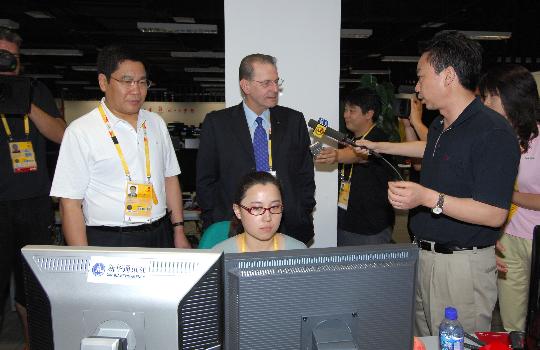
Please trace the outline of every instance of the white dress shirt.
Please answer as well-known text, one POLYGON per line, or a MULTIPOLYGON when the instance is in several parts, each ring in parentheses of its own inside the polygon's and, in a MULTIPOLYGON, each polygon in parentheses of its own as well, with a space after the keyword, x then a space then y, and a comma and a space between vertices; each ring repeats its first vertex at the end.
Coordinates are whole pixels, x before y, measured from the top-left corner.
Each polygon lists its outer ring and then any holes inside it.
MULTIPOLYGON (((51 196, 82 200, 83 212, 86 226, 129 226, 124 221, 124 208, 127 180, 117 151, 113 143, 98 109, 94 110, 72 122, 66 129, 61 146, 51 190, 51 196)), ((153 204, 151 222, 165 216, 166 210, 165 178, 178 175, 180 169, 166 124, 159 115, 142 109, 138 112, 137 131, 126 121, 115 116, 106 106, 103 98, 101 104, 115 133, 129 168, 132 182, 146 183, 146 176, 144 142, 142 123, 146 121, 151 167, 151 181, 158 199, 158 205, 153 204)))

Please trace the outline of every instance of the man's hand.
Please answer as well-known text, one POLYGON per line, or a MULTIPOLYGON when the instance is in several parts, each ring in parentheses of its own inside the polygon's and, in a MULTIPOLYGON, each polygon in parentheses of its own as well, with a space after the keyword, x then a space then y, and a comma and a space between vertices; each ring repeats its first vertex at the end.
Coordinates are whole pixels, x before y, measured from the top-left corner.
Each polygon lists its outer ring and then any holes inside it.
POLYGON ((377 142, 374 142, 363 139, 359 140, 358 139, 355 143, 360 147, 354 147, 354 150, 357 154, 365 156, 369 156, 369 151, 372 150, 378 152, 377 147, 377 142))
POLYGON ((420 205, 426 205, 429 199, 430 190, 416 183, 407 181, 396 181, 394 182, 389 182, 388 197, 390 204, 397 209, 409 209, 414 208, 420 205))
POLYGON ((499 272, 506 273, 508 272, 508 266, 501 256, 505 250, 505 249, 504 245, 499 241, 501 240, 497 240, 496 245, 496 263, 497 269, 499 272))
POLYGON ((318 164, 333 164, 337 162, 338 154, 338 150, 334 148, 330 147, 324 147, 315 159, 315 163, 318 164))
POLYGON ((174 244, 175 248, 182 248, 189 249, 192 247, 191 246, 185 235, 183 226, 175 226, 174 229, 174 244))

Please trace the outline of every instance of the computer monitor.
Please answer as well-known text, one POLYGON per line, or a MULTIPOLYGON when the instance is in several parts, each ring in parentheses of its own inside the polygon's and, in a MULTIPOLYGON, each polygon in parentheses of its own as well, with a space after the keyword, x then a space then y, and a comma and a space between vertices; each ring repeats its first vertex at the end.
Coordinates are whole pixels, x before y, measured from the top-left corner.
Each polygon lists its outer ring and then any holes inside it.
POLYGON ((536 350, 540 349, 540 224, 534 228, 533 235, 530 282, 528 308, 526 328, 527 338, 527 350, 536 350))
POLYGON ((25 268, 25 280, 31 349, 43 350, 64 349, 98 350, 107 349, 138 350, 221 349, 223 336, 222 297, 222 254, 217 252, 169 249, 38 246, 26 246, 22 251, 25 268))
POLYGON ((225 300, 225 349, 320 350, 326 349, 355 350, 405 350, 413 348, 413 326, 416 272, 418 257, 418 248, 410 244, 389 244, 387 245, 343 247, 235 254, 225 254, 224 262, 225 300))

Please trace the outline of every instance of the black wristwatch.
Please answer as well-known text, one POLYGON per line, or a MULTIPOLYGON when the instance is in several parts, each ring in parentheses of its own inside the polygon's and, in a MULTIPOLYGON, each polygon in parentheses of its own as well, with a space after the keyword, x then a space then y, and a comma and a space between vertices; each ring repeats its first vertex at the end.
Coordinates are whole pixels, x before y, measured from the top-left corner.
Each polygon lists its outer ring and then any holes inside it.
POLYGON ((444 204, 445 194, 441 193, 439 193, 438 201, 437 202, 435 207, 433 208, 432 209, 432 213, 438 215, 442 213, 444 204))

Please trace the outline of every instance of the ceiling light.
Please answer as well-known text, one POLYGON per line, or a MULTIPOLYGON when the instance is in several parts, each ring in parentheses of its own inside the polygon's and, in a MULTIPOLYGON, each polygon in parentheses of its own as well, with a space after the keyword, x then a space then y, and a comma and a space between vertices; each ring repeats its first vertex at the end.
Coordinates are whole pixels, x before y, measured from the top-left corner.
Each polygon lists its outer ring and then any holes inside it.
MULTIPOLYGON (((464 35, 468 38, 474 40, 506 40, 511 38, 512 33, 510 32, 483 31, 469 31, 459 30, 457 31, 461 33, 464 35)), ((446 31, 441 31, 443 32, 447 32, 450 30, 444 30, 446 31)))
POLYGON ((475 40, 506 40, 511 38, 512 33, 510 32, 502 32, 482 31, 459 31, 469 38, 475 40))
POLYGON ((225 78, 221 77, 194 77, 193 79, 194 81, 203 82, 224 82, 225 80, 225 78))
POLYGON ((201 51, 188 52, 171 51, 171 57, 182 58, 224 58, 224 52, 201 51))
POLYGON ((195 19, 192 17, 173 17, 173 20, 178 23, 195 23, 195 19))
POLYGON ((62 79, 63 77, 62 75, 58 74, 42 74, 37 73, 33 74, 25 74, 26 77, 30 77, 36 79, 62 79))
POLYGON ((217 34, 217 25, 209 24, 202 24, 180 23, 163 23, 141 22, 137 22, 137 27, 140 31, 145 32, 168 33, 180 33, 189 34, 193 33, 202 34, 217 34))
POLYGON ((183 69, 185 70, 183 71, 190 73, 224 73, 224 68, 218 67, 187 67, 183 69))
POLYGON ((97 71, 97 67, 95 66, 87 66, 82 65, 78 66, 71 66, 72 70, 77 71, 97 71))
POLYGON ((341 38, 360 39, 368 38, 372 35, 373 31, 372 29, 341 29, 341 38))
POLYGON ((53 16, 49 13, 41 11, 26 11, 25 14, 34 18, 41 19, 49 19, 56 18, 53 16))
POLYGON ((358 70, 352 69, 348 72, 352 75, 360 75, 364 74, 379 75, 390 75, 391 71, 389 69, 383 70, 358 70))
POLYGON ((86 90, 100 90, 100 88, 96 86, 84 86, 83 89, 86 90))
POLYGON ((438 28, 446 24, 447 23, 441 22, 428 22, 426 23, 421 25, 421 28, 438 28))
POLYGON ((210 87, 217 87, 224 88, 224 84, 214 83, 201 83, 200 86, 203 87, 207 88, 210 87))
POLYGON ((381 59, 381 61, 386 62, 406 62, 415 63, 419 61, 420 57, 418 56, 383 56, 381 59))
POLYGON ((0 27, 2 27, 10 29, 17 29, 19 28, 19 24, 16 22, 9 19, 0 19, 0 27))
POLYGON ((67 49, 21 49, 20 52, 22 55, 26 55, 51 56, 83 56, 83 52, 81 50, 67 49))
POLYGON ((59 85, 88 85, 91 83, 88 81, 72 81, 67 80, 63 81, 56 81, 55 83, 59 85))
POLYGON ((340 83, 359 83, 362 81, 359 79, 354 79, 344 78, 339 80, 340 83))

